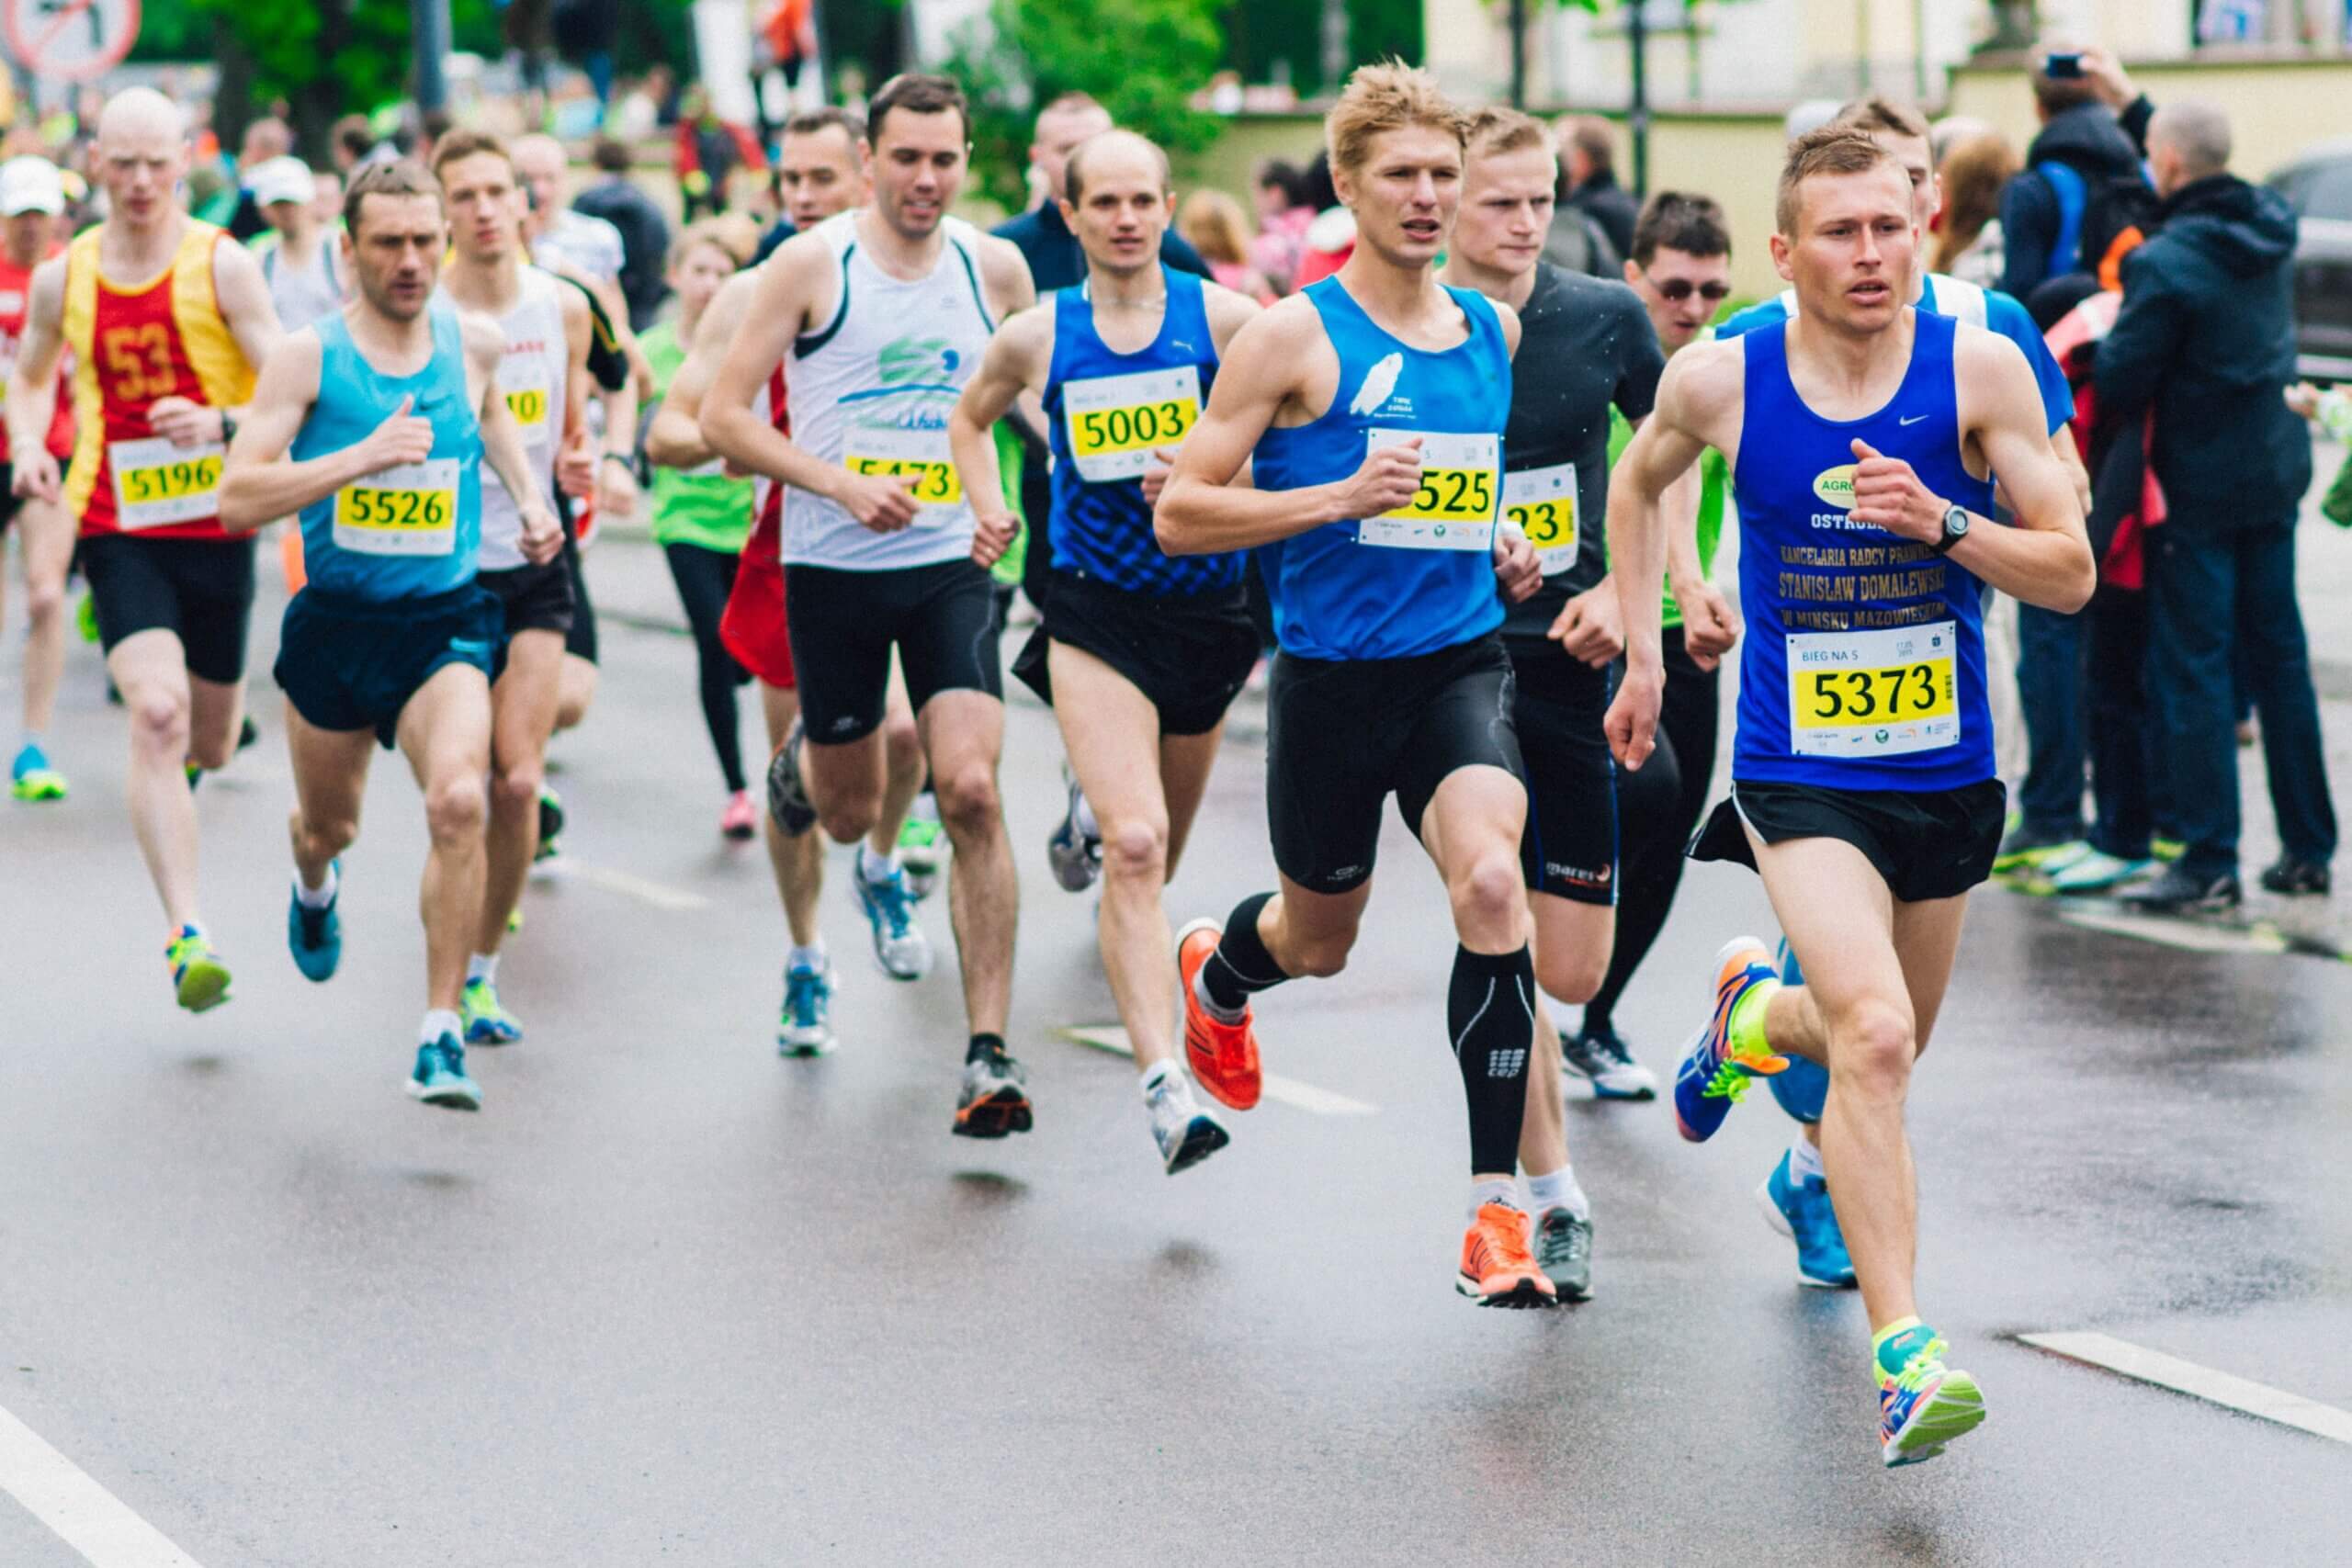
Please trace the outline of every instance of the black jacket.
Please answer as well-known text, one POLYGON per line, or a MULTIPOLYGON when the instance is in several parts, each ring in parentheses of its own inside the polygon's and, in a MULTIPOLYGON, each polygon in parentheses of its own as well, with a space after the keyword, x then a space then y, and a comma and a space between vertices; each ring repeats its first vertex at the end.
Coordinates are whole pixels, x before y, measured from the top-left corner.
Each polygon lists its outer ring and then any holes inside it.
POLYGON ((612 175, 582 191, 571 204, 576 210, 612 222, 622 237, 625 259, 617 283, 628 306, 631 328, 640 333, 650 327, 668 289, 665 280, 666 254, 671 240, 669 226, 659 206, 628 179, 612 175))
POLYGON ((2023 301, 2047 276, 2050 253, 2058 239, 2062 217, 2057 193, 2038 170, 2048 162, 2064 163, 2075 170, 2093 191, 2105 180, 2133 176, 2139 174, 2146 127, 2154 109, 2143 95, 2119 117, 2100 104, 2085 104, 2062 111, 2048 121, 2029 148, 2026 169, 2009 180, 2002 191, 1999 215, 2006 256, 2000 289, 2023 301))
POLYGON ((2122 262, 2123 306, 2094 364, 2096 391, 2105 412, 2120 419, 2154 405, 2155 468, 2169 502, 2170 525, 2206 529, 2290 525, 2312 477, 2311 440, 2302 420, 2285 406, 2281 391, 2296 376, 2291 275, 2298 220, 2283 197, 2227 174, 2194 182, 2165 202, 2158 233, 2122 262))
POLYGON ((1633 235, 1639 216, 1639 202, 1617 183, 1612 174, 1598 174, 1575 188, 1567 197, 1567 204, 1589 215, 1599 224, 1621 257, 1632 255, 1633 235))

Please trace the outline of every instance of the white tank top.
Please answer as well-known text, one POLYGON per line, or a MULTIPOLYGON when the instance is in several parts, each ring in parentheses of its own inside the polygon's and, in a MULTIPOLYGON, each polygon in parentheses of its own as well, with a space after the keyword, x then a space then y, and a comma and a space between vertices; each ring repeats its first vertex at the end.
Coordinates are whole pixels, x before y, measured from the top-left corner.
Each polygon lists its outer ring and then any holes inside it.
POLYGON ((788 417, 796 446, 825 462, 868 473, 903 474, 914 479, 920 507, 911 527, 877 535, 829 499, 797 490, 785 510, 784 561, 853 570, 896 570, 967 557, 975 524, 951 460, 947 419, 996 328, 981 294, 978 230, 957 219, 943 220, 945 244, 930 276, 911 282, 891 277, 871 263, 859 244, 854 209, 829 219, 816 230, 840 262, 841 300, 831 324, 794 344, 786 383, 788 417))
MULTIPOLYGON (((550 504, 555 488, 555 467, 564 424, 566 387, 570 359, 560 304, 560 283, 549 274, 529 265, 520 268, 521 290, 516 307, 499 320, 508 343, 497 373, 500 389, 522 430, 527 457, 550 504)), ((516 502, 486 461, 481 483, 482 522, 480 570, 509 570, 527 564, 520 549, 520 513, 516 502)))

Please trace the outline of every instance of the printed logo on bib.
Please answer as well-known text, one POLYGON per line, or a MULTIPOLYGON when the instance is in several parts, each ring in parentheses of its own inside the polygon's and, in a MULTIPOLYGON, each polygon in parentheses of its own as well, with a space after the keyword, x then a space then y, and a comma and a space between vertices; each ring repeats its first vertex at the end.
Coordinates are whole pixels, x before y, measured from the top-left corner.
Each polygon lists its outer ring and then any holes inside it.
POLYGON ((854 474, 912 478, 911 494, 927 512, 919 512, 915 525, 935 525, 944 520, 929 508, 959 506, 964 501, 963 484, 951 458, 945 430, 872 429, 855 429, 847 435, 843 464, 854 474))
POLYGON ((1574 464, 1562 464, 1505 474, 1503 484, 1503 509, 1505 519, 1519 528, 1537 553, 1542 572, 1548 577, 1566 571, 1575 564, 1579 540, 1577 482, 1574 464))
POLYGON ((1393 547, 1491 551, 1498 513, 1500 438, 1496 434, 1463 434, 1374 429, 1368 433, 1368 452, 1401 446, 1420 436, 1421 479, 1414 496, 1404 506, 1358 524, 1358 543, 1393 547))
POLYGON ((1101 484, 1139 478, 1153 462, 1153 448, 1178 445, 1197 422, 1201 411, 1198 367, 1189 366, 1067 382, 1062 389, 1068 435, 1074 462, 1082 479, 1101 484))
POLYGON ((1792 749, 1793 754, 1831 758, 1874 759, 1951 747, 1960 740, 1961 725, 1956 688, 1958 644, 1955 622, 1944 621, 1921 626, 1846 633, 1792 635, 1787 639, 1792 749))
POLYGON ((1813 484, 1814 492, 1822 502, 1842 511, 1850 509, 1854 503, 1854 485, 1857 465, 1849 463, 1831 468, 1817 475, 1813 484))
POLYGON ((381 470, 335 492, 333 536, 336 547, 362 554, 394 556, 447 556, 455 553, 458 459, 443 458, 381 470))
POLYGON ((211 518, 218 513, 217 493, 226 448, 220 443, 180 447, 166 438, 110 443, 107 451, 117 503, 118 525, 127 532, 211 518))

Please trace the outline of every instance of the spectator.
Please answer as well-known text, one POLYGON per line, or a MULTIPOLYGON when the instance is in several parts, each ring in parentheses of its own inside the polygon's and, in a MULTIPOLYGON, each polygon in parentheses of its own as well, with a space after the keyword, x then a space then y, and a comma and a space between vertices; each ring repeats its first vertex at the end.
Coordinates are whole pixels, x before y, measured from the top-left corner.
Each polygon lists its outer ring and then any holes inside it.
POLYGON ((1310 203, 1317 214, 1306 231, 1295 286, 1300 288, 1337 272, 1352 253, 1356 235, 1354 214, 1340 203, 1330 174, 1328 150, 1318 152, 1306 172, 1310 203))
POLYGON ((2087 214, 2111 183, 2143 183, 2141 162, 2153 107, 2144 95, 2136 94, 2120 65, 2103 51, 2058 49, 2036 54, 2030 76, 2041 129, 2028 150, 2025 170, 2003 189, 1999 213, 2005 253, 1999 288, 2022 301, 2045 278, 2076 271, 2097 271, 2080 255, 2080 232, 2087 214), (2051 75, 2051 61, 2071 56, 2080 62, 2080 75, 2051 75))
POLYGON ((452 112, 444 107, 423 110, 418 116, 412 157, 429 169, 434 151, 438 141, 455 129, 456 119, 452 112))
POLYGON ((2224 908, 2239 902, 2239 798, 2233 670, 2237 660, 2261 713, 2261 738, 2283 854, 2261 877, 2274 893, 2326 892, 2336 836, 2307 646, 2295 592, 2295 529, 2300 502, 2312 477, 2310 435, 2283 398, 2295 371, 2292 264, 2298 224, 2285 198, 2230 174, 2230 125, 2218 107, 2192 100, 2157 110, 2147 131, 2151 162, 2162 207, 2158 232, 2122 263, 2123 306, 2093 366, 2098 398, 2114 418, 2154 411, 2154 465, 2170 513, 2147 551, 2152 677, 2185 852, 2138 900, 2157 908, 2224 908))
POLYGON ((238 189, 235 206, 226 225, 234 238, 247 242, 269 226, 254 197, 252 180, 255 170, 275 159, 291 152, 292 133, 283 120, 266 115, 250 122, 245 128, 237 162, 238 189))
POLYGON ((1260 231, 1251 243, 1250 259, 1279 294, 1295 289, 1306 231, 1317 213, 1305 173, 1283 160, 1270 160, 1260 166, 1253 186, 1260 231))
POLYGON ((765 168, 765 155, 752 133, 746 128, 722 119, 714 108, 707 90, 697 84, 684 94, 677 125, 674 163, 684 201, 684 216, 690 223, 698 213, 717 213, 728 208, 728 183, 737 167, 765 168))
POLYGON ((616 283, 627 253, 619 231, 609 221, 565 208, 561 201, 568 164, 561 143, 550 136, 535 134, 517 139, 511 145, 512 161, 528 198, 533 220, 526 224, 534 259, 544 267, 560 264, 603 286, 616 283))
POLYGON ((596 141, 591 156, 600 176, 572 200, 573 209, 610 223, 620 234, 624 254, 617 280, 628 311, 632 329, 640 333, 650 326, 667 291, 664 268, 670 243, 670 228, 657 204, 628 177, 633 157, 628 144, 605 136, 596 141))
POLYGON ((1587 115, 1566 121, 1559 128, 1561 161, 1567 183, 1566 203, 1591 216, 1607 236, 1618 258, 1630 254, 1639 208, 1634 197, 1618 185, 1613 169, 1614 136, 1607 120, 1587 115))
POLYGON ((1543 253, 1543 259, 1567 271, 1600 276, 1617 276, 1624 257, 1595 215, 1571 201, 1570 179, 1563 160, 1555 186, 1555 199, 1543 253))
POLYGON ((1990 131, 1957 143, 1939 165, 1944 197, 1931 269, 1987 288, 1997 288, 2003 272, 2003 231, 1997 215, 2003 189, 2018 170, 2018 158, 2005 137, 1990 131))
POLYGON ((342 226, 342 209, 345 195, 345 183, 341 175, 332 168, 312 171, 314 197, 313 211, 324 232, 340 233, 342 226))
POLYGON ((368 116, 360 114, 348 114, 337 119, 331 130, 331 152, 335 170, 347 179, 355 168, 370 160, 379 141, 368 116))
POLYGON ((1249 234, 1246 216, 1238 201, 1223 191, 1202 187, 1185 198, 1175 227, 1208 265, 1212 278, 1224 287, 1255 299, 1261 304, 1272 304, 1277 297, 1265 276, 1249 263, 1249 234))

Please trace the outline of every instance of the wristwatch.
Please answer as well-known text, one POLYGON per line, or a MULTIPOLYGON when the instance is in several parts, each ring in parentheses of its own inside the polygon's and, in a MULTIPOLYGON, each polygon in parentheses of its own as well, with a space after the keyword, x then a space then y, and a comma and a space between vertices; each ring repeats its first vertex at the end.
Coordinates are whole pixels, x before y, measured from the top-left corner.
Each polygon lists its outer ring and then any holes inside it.
POLYGON ((233 442, 238 425, 233 417, 226 408, 220 410, 221 439, 223 445, 233 442))
POLYGON ((1938 556, 1947 555, 1968 534, 1971 525, 1971 515, 1962 507, 1954 505, 1946 510, 1942 522, 1941 536, 1931 547, 1938 556))

